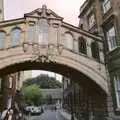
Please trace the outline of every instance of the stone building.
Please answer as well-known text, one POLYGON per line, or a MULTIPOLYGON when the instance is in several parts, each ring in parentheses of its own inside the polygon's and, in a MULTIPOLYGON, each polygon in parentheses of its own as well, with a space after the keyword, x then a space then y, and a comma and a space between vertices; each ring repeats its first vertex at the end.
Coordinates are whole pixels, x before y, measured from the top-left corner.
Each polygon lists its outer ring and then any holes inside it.
POLYGON ((105 98, 104 93, 100 92, 97 90, 95 91, 91 88, 86 87, 82 84, 79 84, 74 82, 68 78, 64 77, 63 78, 63 108, 78 120, 84 119, 85 120, 94 120, 92 119, 98 120, 102 120, 106 118, 107 118, 108 114, 107 113, 105 98), (104 97, 99 97, 102 95, 104 97), (101 102, 102 100, 102 104, 101 102))
MULTIPOLYGON (((97 34, 103 37, 104 42, 105 60, 106 66, 106 70, 110 73, 106 73, 108 74, 108 83, 112 97, 112 103, 108 104, 111 106, 110 112, 111 110, 111 115, 113 111, 114 117, 120 119, 120 92, 119 94, 120 86, 120 46, 119 48, 120 44, 120 0, 86 0, 84 4, 80 7, 80 12, 79 19, 80 17, 79 27, 94 34, 97 34), (113 109, 112 109, 112 105, 113 103, 113 109)), ((111 101, 109 96, 109 102, 111 101)))
MULTIPOLYGON (((80 99, 74 99, 74 102, 72 102, 72 111, 77 109, 77 104, 79 107, 78 111, 82 111, 82 113, 75 116, 79 116, 84 119, 91 119, 92 115, 95 119, 100 120, 104 119, 108 116, 107 111, 107 105, 108 85, 106 75, 106 71, 104 61, 103 45, 103 41, 99 35, 94 35, 91 33, 63 21, 63 18, 55 13, 53 10, 47 9, 47 5, 43 5, 42 8, 35 9, 35 10, 29 13, 24 14, 24 17, 17 19, 9 20, 0 22, 0 34, 1 38, 0 54, 0 75, 6 75, 11 73, 15 73, 19 71, 23 71, 29 69, 40 69, 52 71, 63 75, 69 78, 74 81, 80 85, 80 95, 81 95, 80 99)), ((4 79, 3 86, 7 86, 8 79, 4 79)), ((75 95, 73 92, 70 98, 77 98, 73 96, 78 94, 76 89, 75 95)), ((19 81, 17 84, 19 89, 19 81)), ((77 110, 74 114, 78 114, 77 110)), ((6 88, 2 90, 7 90, 6 88)), ((20 78, 18 77, 17 81, 20 78)), ((83 26, 80 27, 83 28, 83 26)), ((16 85, 16 83, 13 84, 16 85)), ((74 88, 76 87, 71 87, 74 88)), ((3 92, 4 93, 7 91, 3 92)))

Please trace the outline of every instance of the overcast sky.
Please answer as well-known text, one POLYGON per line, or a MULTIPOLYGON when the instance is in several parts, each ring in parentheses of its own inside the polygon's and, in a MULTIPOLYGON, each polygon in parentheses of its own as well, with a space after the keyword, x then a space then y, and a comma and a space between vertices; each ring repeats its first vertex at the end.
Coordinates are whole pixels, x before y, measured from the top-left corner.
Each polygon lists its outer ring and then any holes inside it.
MULTIPOLYGON (((4 6, 5 10, 4 15, 5 13, 5 19, 14 19, 19 18, 24 16, 24 13, 30 12, 35 9, 40 8, 41 8, 43 4, 46 4, 48 9, 51 9, 52 10, 60 16, 64 18, 64 21, 74 25, 77 26, 78 26, 79 22, 79 19, 78 18, 80 6, 82 5, 85 0, 4 0, 4 6)), ((34 77, 36 76, 41 72, 37 71, 33 71, 32 76, 34 77)), ((50 73, 50 75, 54 76, 56 74, 50 73)), ((59 79, 59 76, 58 77, 59 79)))
POLYGON ((5 2, 4 1, 5 11, 5 18, 7 19, 23 17, 24 13, 29 12, 37 8, 39 8, 44 4, 46 4, 48 8, 52 10, 56 13, 62 17, 64 17, 64 21, 72 24, 77 26, 78 24, 79 18, 78 20, 79 11, 81 4, 86 0, 4 0, 5 2))

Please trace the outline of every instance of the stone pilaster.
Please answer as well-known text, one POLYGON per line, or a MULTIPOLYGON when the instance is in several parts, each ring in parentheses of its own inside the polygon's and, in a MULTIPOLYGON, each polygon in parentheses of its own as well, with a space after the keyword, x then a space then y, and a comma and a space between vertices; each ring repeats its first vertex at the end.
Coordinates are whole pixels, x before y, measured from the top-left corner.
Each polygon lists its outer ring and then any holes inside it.
POLYGON ((4 9, 3 0, 0 0, 0 21, 3 21, 4 19, 4 9))
POLYGON ((112 120, 112 119, 114 115, 113 101, 112 99, 111 90, 110 79, 108 71, 106 69, 107 73, 106 71, 108 82, 108 88, 109 92, 108 90, 107 102, 108 114, 108 120, 112 120))

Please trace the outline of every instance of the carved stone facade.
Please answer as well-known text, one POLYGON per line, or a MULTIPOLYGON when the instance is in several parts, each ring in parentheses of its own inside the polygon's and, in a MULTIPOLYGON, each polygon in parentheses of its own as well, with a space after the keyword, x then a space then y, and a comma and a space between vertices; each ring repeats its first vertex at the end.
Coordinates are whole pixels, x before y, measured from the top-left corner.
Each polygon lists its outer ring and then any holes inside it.
MULTIPOLYGON (((19 71, 35 69, 41 69, 55 72, 64 75, 68 77, 72 80, 77 82, 77 83, 85 85, 86 89, 90 87, 93 91, 97 89, 107 95, 108 93, 108 85, 107 81, 105 65, 104 61, 103 42, 102 38, 98 35, 94 35, 77 27, 70 24, 64 22, 62 17, 58 15, 44 5, 40 8, 39 8, 29 13, 25 14, 23 18, 5 21, 1 21, 0 26, 1 43, 0 50, 0 76, 2 76, 19 71), (83 40, 85 42, 79 42, 83 40)), ((90 93, 92 94, 92 90, 90 93)), ((102 96, 102 94, 99 95, 102 96)))
MULTIPOLYGON (((4 74, 5 71, 9 73, 10 71, 6 68, 8 67, 9 68, 15 65, 15 64, 19 66, 21 64, 25 63, 25 62, 30 63, 46 63, 44 64, 50 63, 62 65, 70 67, 71 69, 75 69, 79 71, 94 81, 99 85, 107 92, 107 85, 105 69, 104 63, 103 44, 101 37, 93 35, 76 27, 64 22, 63 23, 63 18, 58 15, 44 6, 41 8, 33 11, 24 15, 24 18, 6 21, 1 22, 0 25, 0 30, 5 33, 3 45, 0 50, 0 70, 1 70, 0 74, 4 74), (86 43, 86 47, 87 53, 85 54, 82 53, 78 50, 79 44, 78 45, 81 36, 84 37, 86 43), (94 42, 98 44, 99 49, 98 54, 99 52, 99 57, 98 59, 93 57, 91 44, 94 42), (28 39, 30 34, 30 38, 32 39, 32 35, 33 36, 33 40, 29 40, 31 39, 28 39), (16 38, 14 33, 16 33, 18 37, 16 38), (43 32, 48 30, 48 33, 43 32), (43 25, 42 26, 41 28, 39 24, 43 25), (16 39, 18 40, 13 40, 16 39)), ((26 64, 26 68, 20 67, 15 67, 15 69, 11 69, 11 73, 12 71, 14 72, 19 69, 20 70, 29 69, 26 64)), ((63 71, 59 71, 64 75, 63 71)))

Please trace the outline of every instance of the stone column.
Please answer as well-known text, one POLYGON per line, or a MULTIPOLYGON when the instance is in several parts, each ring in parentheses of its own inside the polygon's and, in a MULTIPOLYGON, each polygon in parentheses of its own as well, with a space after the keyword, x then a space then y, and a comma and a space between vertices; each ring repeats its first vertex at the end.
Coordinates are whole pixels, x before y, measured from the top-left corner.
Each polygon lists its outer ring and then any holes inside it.
POLYGON ((110 85, 111 87, 110 83, 110 79, 109 74, 107 68, 106 71, 108 82, 108 91, 109 89, 107 97, 107 102, 108 116, 108 120, 112 120, 113 115, 114 117, 114 113, 113 102, 111 93, 111 89, 110 85))
POLYGON ((103 48, 103 44, 101 43, 99 43, 99 50, 100 60, 103 64, 104 62, 104 54, 103 51, 104 53, 103 48))
POLYGON ((92 41, 88 40, 87 41, 87 53, 90 58, 92 57, 91 44, 92 41))

